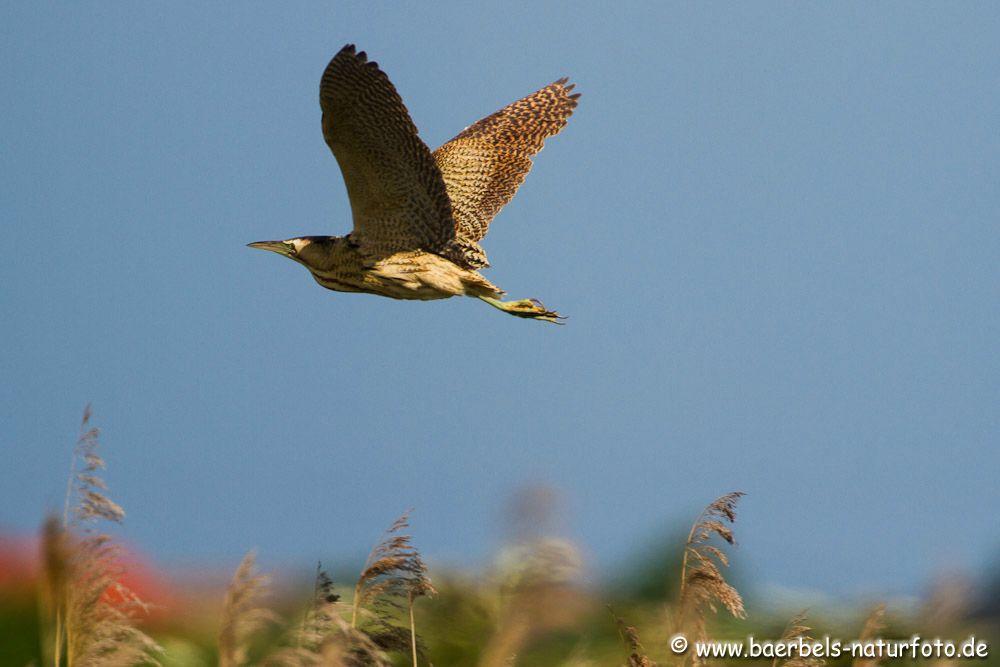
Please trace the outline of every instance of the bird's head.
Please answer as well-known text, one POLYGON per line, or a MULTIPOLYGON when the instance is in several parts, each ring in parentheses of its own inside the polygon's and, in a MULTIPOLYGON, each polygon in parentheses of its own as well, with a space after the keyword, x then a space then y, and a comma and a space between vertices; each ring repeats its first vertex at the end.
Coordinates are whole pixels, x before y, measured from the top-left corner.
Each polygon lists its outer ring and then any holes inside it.
POLYGON ((248 247, 267 250, 289 258, 308 267, 319 267, 323 265, 330 253, 330 247, 334 239, 327 237, 301 237, 277 241, 265 241, 250 243, 248 247))

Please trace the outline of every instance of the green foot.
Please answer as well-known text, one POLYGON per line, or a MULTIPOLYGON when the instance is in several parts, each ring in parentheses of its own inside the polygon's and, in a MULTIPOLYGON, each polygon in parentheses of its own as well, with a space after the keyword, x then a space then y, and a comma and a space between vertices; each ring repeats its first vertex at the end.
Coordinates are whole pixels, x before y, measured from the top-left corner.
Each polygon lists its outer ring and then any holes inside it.
POLYGON ((491 297, 481 296, 479 298, 490 305, 509 314, 519 317, 539 320, 557 324, 563 324, 562 320, 566 318, 553 311, 547 310, 542 303, 534 299, 526 299, 505 302, 491 297))

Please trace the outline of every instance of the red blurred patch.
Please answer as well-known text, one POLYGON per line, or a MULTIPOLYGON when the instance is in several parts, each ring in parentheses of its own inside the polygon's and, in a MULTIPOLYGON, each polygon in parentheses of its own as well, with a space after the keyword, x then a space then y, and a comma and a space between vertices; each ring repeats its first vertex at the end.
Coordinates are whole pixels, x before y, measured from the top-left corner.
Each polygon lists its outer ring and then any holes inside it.
MULTIPOLYGON (((35 536, 0 535, 0 591, 5 595, 30 596, 37 592, 42 563, 39 539, 35 536)), ((156 621, 166 619, 178 609, 178 600, 163 576, 145 559, 132 550, 126 547, 120 564, 124 572, 119 582, 149 606, 149 619, 156 621)), ((105 595, 106 599, 115 602, 123 601, 119 591, 109 588, 105 595)))
POLYGON ((38 539, 34 537, 0 535, 0 589, 7 593, 25 593, 34 591, 39 571, 39 558, 38 539))

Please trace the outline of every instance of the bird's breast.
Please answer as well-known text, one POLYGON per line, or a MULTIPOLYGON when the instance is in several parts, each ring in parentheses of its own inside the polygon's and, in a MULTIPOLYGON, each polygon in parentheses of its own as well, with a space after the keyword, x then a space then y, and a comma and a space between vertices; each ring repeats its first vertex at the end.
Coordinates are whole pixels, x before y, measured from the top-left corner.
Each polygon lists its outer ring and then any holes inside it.
POLYGON ((310 269, 316 282, 327 289, 344 292, 359 292, 370 293, 396 299, 415 300, 434 300, 465 294, 467 284, 479 276, 437 255, 420 251, 396 253, 373 261, 339 263, 327 269, 310 269))

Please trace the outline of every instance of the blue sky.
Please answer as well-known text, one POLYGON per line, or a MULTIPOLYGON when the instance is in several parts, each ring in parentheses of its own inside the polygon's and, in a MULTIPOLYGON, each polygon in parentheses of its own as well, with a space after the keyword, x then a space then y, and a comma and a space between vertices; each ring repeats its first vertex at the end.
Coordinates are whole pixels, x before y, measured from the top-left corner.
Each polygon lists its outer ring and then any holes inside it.
POLYGON ((30 532, 60 500, 75 429, 87 401, 102 428, 113 496, 129 511, 123 534, 162 564, 232 563, 254 545, 266 565, 361 554, 398 513, 412 506, 417 543, 433 562, 475 565, 501 544, 505 502, 524 484, 550 484, 564 493, 564 532, 579 542, 596 574, 610 576, 659 531, 688 521, 708 502, 729 490, 746 490, 738 525, 740 573, 749 582, 846 594, 919 591, 942 568, 986 569, 1000 557, 997 471, 1000 467, 1000 187, 1000 7, 994 3, 642 3, 512 4, 501 12, 471 3, 396 4, 8 3, 0 11, 1 213, 5 251, 0 268, 0 439, 7 462, 0 476, 0 527, 30 532), (338 168, 320 136, 318 79, 329 58, 346 42, 355 42, 387 70, 432 149, 493 110, 566 74, 578 83, 582 103, 564 132, 548 142, 521 192, 496 220, 485 245, 494 267, 486 275, 516 298, 535 296, 571 318, 564 328, 508 317, 475 301, 407 302, 322 291, 300 266, 244 247, 249 241, 350 230, 349 206, 338 168))

